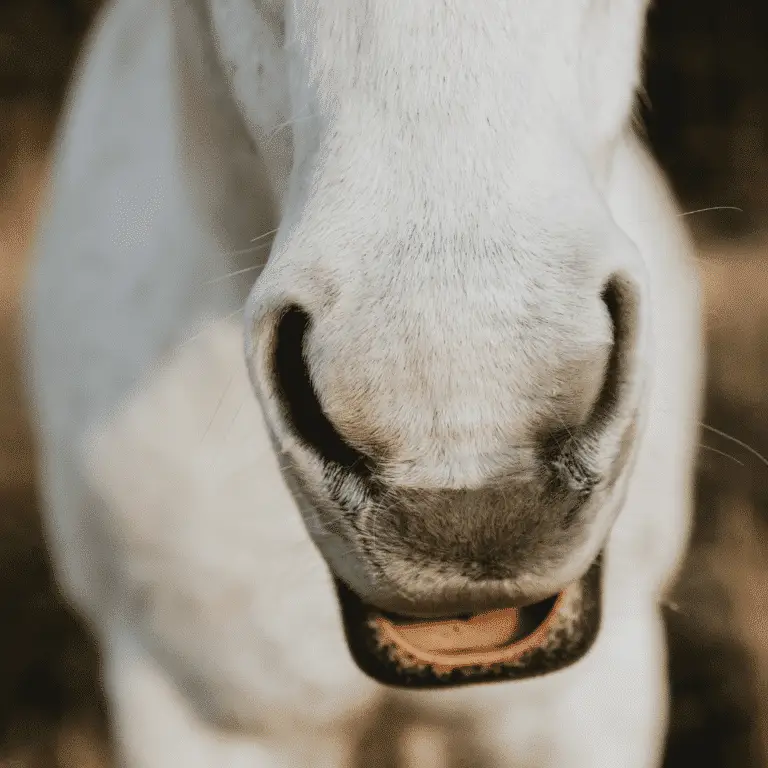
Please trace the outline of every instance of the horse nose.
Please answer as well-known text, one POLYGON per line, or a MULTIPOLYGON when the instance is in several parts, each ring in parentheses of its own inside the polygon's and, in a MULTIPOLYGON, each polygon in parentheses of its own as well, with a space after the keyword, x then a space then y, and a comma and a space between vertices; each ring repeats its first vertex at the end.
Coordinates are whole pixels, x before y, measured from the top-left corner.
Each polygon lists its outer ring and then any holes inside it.
MULTIPOLYGON (((578 329, 540 327, 562 345, 548 350, 546 343, 526 330, 527 322, 487 324, 472 306, 462 307, 449 332, 440 329, 414 311, 396 321, 383 315, 380 329, 360 307, 303 300, 303 295, 261 301, 251 316, 247 355, 252 378, 272 431, 311 451, 311 460, 341 468, 357 475, 376 475, 390 484, 450 487, 452 483, 470 487, 523 461, 529 471, 541 456, 558 461, 567 445, 568 478, 584 465, 584 445, 604 464, 617 454, 632 396, 630 390, 635 380, 636 293, 631 282, 619 277, 606 282, 601 296, 614 342, 607 349, 602 330, 583 351, 577 348, 578 329), (538 446, 536 456, 515 449, 522 445, 538 446), (500 357, 498 343, 507 332, 516 341, 504 343, 500 357), (525 346, 537 352, 525 360, 525 346)), ((588 320, 581 327, 599 326, 598 320, 588 320)))

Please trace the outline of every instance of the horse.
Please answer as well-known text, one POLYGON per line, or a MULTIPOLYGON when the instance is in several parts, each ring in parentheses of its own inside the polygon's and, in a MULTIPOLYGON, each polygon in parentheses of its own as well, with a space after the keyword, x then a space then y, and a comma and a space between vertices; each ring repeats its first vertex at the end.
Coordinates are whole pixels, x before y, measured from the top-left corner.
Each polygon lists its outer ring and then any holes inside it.
POLYGON ((47 542, 61 593, 88 624, 99 644, 114 741, 121 763, 130 768, 339 768, 353 764, 365 732, 387 701, 446 726, 417 764, 455 765, 458 732, 478 746, 470 765, 537 768, 655 768, 661 761, 667 721, 668 687, 661 605, 685 553, 691 525, 692 480, 703 377, 700 298, 693 247, 664 176, 638 132, 635 107, 641 82, 648 0, 112 0, 100 13, 81 55, 54 148, 49 189, 25 297, 26 358, 47 542))

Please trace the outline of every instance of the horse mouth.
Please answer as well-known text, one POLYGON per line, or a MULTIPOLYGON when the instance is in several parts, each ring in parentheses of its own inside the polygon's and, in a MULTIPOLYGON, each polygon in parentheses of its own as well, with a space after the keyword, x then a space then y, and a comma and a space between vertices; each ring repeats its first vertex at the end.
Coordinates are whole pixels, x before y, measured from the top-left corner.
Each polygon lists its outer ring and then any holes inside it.
POLYGON ((442 688, 485 682, 525 679, 561 670, 580 660, 592 647, 599 631, 601 620, 602 553, 582 577, 557 594, 539 602, 520 608, 506 608, 460 618, 432 619, 417 619, 383 611, 364 602, 341 580, 334 577, 347 643, 352 657, 361 671, 378 682, 390 686, 412 688, 442 688))

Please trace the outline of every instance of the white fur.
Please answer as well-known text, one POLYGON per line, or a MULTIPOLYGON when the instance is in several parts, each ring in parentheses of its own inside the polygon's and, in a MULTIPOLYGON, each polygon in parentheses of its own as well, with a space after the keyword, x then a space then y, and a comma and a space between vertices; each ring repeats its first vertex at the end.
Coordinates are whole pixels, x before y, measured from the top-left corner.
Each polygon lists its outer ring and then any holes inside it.
MULTIPOLYGON (((389 475, 405 485, 477 485, 511 458, 504 441, 524 434, 552 401, 579 413, 585 401, 567 390, 555 401, 543 385, 567 358, 589 382, 602 370, 607 325, 592 296, 611 269, 628 269, 641 287, 644 330, 636 395, 647 422, 625 476, 626 498, 610 533, 602 633, 586 658, 570 669, 536 680, 447 691, 391 694, 434 716, 464 716, 498 766, 650 768, 658 765, 666 718, 665 650, 658 603, 684 552, 690 519, 691 480, 701 381, 698 291, 689 243, 662 177, 629 128, 645 13, 643 0, 304 1, 213 0, 116 0, 103 14, 88 44, 63 128, 27 303, 33 400, 37 416, 47 528, 60 585, 101 638, 118 744, 130 768, 342 767, 385 692, 354 667, 342 635, 328 571, 313 541, 279 470, 279 461, 306 462, 281 430, 269 398, 255 399, 250 382, 260 385, 254 322, 263 306, 293 295, 318 314, 331 294, 342 309, 324 318, 310 344, 309 362, 329 412, 343 431, 384 433, 396 452, 389 475), (511 321, 523 298, 540 302, 544 342, 511 321), (470 325, 467 307, 484 305, 503 315, 511 336, 470 325), (266 260, 268 238, 251 243, 275 224, 280 223, 268 268, 217 279, 266 260), (241 308, 248 293, 247 355, 243 355, 241 308), (414 351, 413 322, 430 338, 414 351), (414 360, 427 365, 429 381, 422 387, 414 360), (505 253, 515 260, 514 278, 504 264, 505 253)), ((560 576, 591 558, 612 521, 600 514, 560 576)))

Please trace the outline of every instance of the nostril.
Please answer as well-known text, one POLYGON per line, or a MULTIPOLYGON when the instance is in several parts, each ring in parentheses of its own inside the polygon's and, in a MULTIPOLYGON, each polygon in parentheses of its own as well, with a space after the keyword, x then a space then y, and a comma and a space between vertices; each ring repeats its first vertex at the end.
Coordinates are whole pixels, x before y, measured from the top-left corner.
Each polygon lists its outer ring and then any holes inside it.
POLYGON ((311 327, 311 320, 308 314, 298 306, 292 305, 281 315, 277 325, 273 350, 272 371, 276 393, 288 425, 295 435, 324 460, 337 465, 357 474, 368 474, 369 468, 368 458, 345 441, 325 414, 312 382, 305 355, 305 342, 311 327))
POLYGON ((589 421, 593 429, 598 428, 613 416, 622 403, 627 385, 634 373, 633 358, 638 322, 638 296, 634 284, 629 278, 618 274, 611 277, 606 283, 601 295, 602 300, 605 305, 612 325, 613 341, 602 388, 592 411, 589 421))
POLYGON ((586 420, 580 427, 559 429, 545 441, 544 460, 554 470, 558 481, 577 494, 579 500, 573 510, 574 515, 600 481, 604 467, 599 457, 605 457, 604 446, 609 446, 608 455, 618 459, 618 450, 626 433, 627 421, 632 419, 635 407, 636 381, 638 374, 636 355, 639 326, 639 294, 631 278, 617 273, 606 282, 601 295, 612 326, 612 343, 601 388, 586 420))

